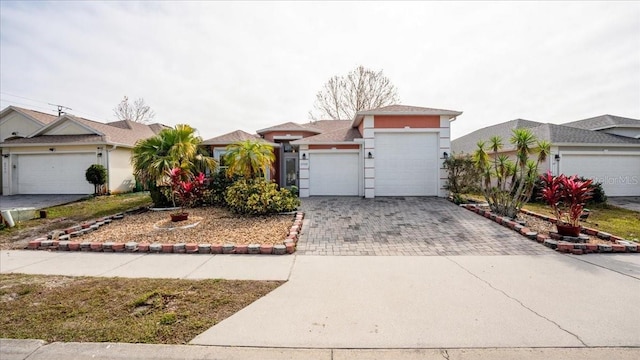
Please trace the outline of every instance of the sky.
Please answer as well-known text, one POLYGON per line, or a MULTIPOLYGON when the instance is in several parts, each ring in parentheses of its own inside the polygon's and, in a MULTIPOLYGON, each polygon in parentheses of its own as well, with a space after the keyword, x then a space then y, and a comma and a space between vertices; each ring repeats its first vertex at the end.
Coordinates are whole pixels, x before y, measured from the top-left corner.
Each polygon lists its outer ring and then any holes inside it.
POLYGON ((203 2, 36 2, 0 1, 0 108, 13 105, 56 114, 56 103, 71 108, 71 114, 103 122, 116 120, 112 110, 126 94, 130 99, 144 98, 156 114, 155 121, 172 126, 183 123, 192 125, 205 140, 238 129, 251 132, 285 122, 307 123, 318 91, 332 75, 345 75, 359 65, 383 72, 397 88, 401 104, 463 111, 451 127, 452 139, 480 128, 518 118, 558 124, 606 114, 640 119, 640 2, 519 2, 203 2))

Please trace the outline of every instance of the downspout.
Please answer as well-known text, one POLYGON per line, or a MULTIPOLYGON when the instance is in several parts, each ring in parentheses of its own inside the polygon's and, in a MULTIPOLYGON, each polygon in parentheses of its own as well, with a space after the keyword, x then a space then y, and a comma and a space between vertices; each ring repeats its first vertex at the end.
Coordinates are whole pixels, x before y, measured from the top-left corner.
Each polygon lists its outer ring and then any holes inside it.
POLYGON ((107 188, 106 190, 107 194, 110 194, 110 184, 111 180, 110 171, 110 153, 115 150, 117 149, 117 145, 113 144, 111 149, 107 149, 106 154, 107 152, 106 161, 106 166, 108 180, 107 181, 107 188))

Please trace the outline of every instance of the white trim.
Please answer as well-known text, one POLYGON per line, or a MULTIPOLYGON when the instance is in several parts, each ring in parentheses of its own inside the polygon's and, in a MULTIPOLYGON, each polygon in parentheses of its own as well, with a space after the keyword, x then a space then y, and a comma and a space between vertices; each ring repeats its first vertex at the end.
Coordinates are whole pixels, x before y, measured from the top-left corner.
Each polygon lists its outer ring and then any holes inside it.
POLYGON ((562 162, 562 156, 565 155, 569 156, 574 155, 617 155, 626 156, 624 155, 633 156, 640 156, 640 152, 628 151, 609 151, 605 150, 601 151, 563 151, 559 151, 560 158, 560 162, 562 162))
POLYGON ((339 149, 333 148, 335 149, 313 149, 305 150, 306 152, 311 153, 360 153, 360 149, 339 149))
POLYGON ((304 137, 300 135, 292 135, 288 134, 286 135, 279 135, 273 136, 273 140, 289 140, 294 139, 296 140, 301 139, 304 137))
POLYGON ((377 133, 438 133, 443 129, 439 128, 375 128, 371 130, 373 130, 374 134, 377 133))

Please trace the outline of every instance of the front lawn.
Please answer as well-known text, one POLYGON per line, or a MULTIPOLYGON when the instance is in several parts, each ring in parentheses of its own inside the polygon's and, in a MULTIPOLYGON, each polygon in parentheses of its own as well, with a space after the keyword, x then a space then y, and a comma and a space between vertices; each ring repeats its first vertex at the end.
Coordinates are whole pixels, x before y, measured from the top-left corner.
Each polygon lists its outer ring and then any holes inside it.
POLYGON ((64 205, 47 208, 47 219, 35 219, 26 221, 18 222, 15 227, 0 229, 0 248, 11 247, 11 244, 15 242, 41 236, 52 230, 65 228, 86 220, 93 219, 125 211, 143 206, 151 205, 152 202, 148 192, 139 192, 126 194, 92 197, 87 199, 64 205))
POLYGON ((29 339, 42 339, 46 341, 81 342, 119 342, 142 343, 185 344, 199 334, 265 295, 283 283, 279 281, 249 281, 101 278, 6 274, 0 276, 0 317, 3 323, 0 327, 0 338, 29 339))
MULTIPOLYGON (((640 241, 640 212, 638 212, 605 204, 589 205, 590 214, 587 220, 580 223, 585 227, 588 227, 619 236, 628 240, 640 241)), ((528 203, 523 208, 534 212, 546 215, 555 216, 548 205, 536 203, 528 203)))

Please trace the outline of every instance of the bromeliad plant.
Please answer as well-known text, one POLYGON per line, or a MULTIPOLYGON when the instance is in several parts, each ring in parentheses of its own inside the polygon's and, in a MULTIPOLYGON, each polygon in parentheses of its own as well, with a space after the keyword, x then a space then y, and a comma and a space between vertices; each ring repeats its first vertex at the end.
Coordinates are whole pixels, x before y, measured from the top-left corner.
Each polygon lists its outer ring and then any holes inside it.
POLYGON ((555 177, 549 172, 541 176, 543 187, 541 193, 543 198, 552 208, 558 224, 566 226, 576 227, 580 227, 579 221, 584 209, 586 201, 592 197, 592 180, 588 179, 584 181, 579 180, 576 175, 568 177, 563 174, 555 177))
POLYGON ((196 176, 194 176, 188 172, 178 167, 176 167, 170 170, 169 175, 171 182, 171 199, 174 207, 176 207, 176 198, 178 198, 178 203, 180 206, 180 210, 175 214, 185 214, 184 207, 192 207, 195 203, 202 195, 206 187, 205 183, 206 179, 204 174, 200 173, 196 176))

